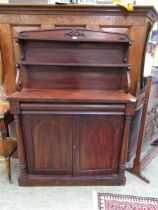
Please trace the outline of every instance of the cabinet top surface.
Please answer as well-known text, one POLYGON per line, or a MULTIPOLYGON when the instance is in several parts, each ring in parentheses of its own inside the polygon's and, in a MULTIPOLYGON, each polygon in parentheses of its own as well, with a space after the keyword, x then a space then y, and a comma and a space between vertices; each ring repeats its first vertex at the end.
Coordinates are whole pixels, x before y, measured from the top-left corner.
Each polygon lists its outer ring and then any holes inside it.
POLYGON ((37 102, 83 102, 104 103, 104 102, 109 103, 133 103, 137 100, 130 94, 124 93, 123 91, 119 90, 115 91, 111 90, 110 91, 104 90, 77 90, 64 89, 66 90, 58 89, 23 89, 22 91, 13 93, 12 95, 8 96, 8 99, 11 100, 37 102))
MULTIPOLYGON (((127 11, 121 7, 115 5, 107 4, 68 4, 66 5, 62 4, 64 5, 60 4, 62 5, 56 4, 51 4, 39 3, 41 4, 35 3, 8 3, 10 4, 6 3, 2 4, 1 2, 0 7, 9 7, 7 8, 16 7, 20 7, 37 8, 35 9, 45 7, 52 9, 57 8, 102 8, 122 10, 127 11)), ((145 10, 146 9, 154 9, 154 7, 150 5, 135 5, 134 8, 135 9, 145 10)))
POLYGON ((48 14, 48 12, 54 12, 56 11, 64 13, 71 12, 71 13, 82 12, 106 12, 105 16, 106 15, 109 14, 113 16, 115 16, 117 12, 118 13, 124 15, 141 15, 149 17, 153 20, 155 20, 158 16, 158 15, 155 8, 152 6, 134 6, 134 10, 131 12, 129 12, 122 7, 113 5, 85 5, 74 4, 64 5, 59 5, 39 4, 24 4, 20 3, 22 4, 0 4, 0 13, 6 13, 4 14, 12 13, 17 14, 16 12, 18 11, 18 14, 26 14, 29 13, 30 15, 30 12, 34 14, 35 13, 48 14))

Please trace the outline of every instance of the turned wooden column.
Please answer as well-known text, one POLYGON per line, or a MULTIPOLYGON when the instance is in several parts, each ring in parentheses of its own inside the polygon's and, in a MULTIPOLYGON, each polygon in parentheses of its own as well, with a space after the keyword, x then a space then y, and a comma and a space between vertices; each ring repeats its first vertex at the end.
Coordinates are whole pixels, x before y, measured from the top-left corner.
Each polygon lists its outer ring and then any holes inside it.
POLYGON ((122 145, 120 158, 119 167, 119 176, 122 176, 120 177, 125 178, 124 174, 126 167, 127 153, 129 138, 131 119, 131 117, 133 114, 135 110, 135 105, 133 104, 128 104, 126 105, 125 120, 125 125, 124 129, 122 145))
POLYGON ((19 115, 14 115, 14 117, 16 128, 17 140, 18 146, 18 150, 19 164, 21 176, 23 176, 27 175, 28 171, 27 173, 27 166, 25 153, 24 146, 23 137, 21 127, 21 116, 19 115))
POLYGON ((123 137, 121 152, 120 160, 119 165, 119 176, 124 177, 125 177, 124 175, 126 167, 126 163, 127 151, 128 145, 129 133, 130 123, 131 117, 127 116, 126 115, 125 123, 125 127, 123 137))

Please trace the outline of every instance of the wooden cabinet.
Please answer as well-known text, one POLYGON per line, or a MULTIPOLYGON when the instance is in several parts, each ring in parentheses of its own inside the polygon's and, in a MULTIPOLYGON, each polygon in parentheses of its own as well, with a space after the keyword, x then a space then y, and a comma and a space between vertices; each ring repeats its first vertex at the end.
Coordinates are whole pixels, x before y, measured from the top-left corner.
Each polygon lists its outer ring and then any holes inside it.
MULTIPOLYGON (((29 5, 17 4, 0 4, 0 32, 2 63, 3 76, 2 79, 8 95, 14 92, 16 88, 15 81, 16 69, 16 65, 19 61, 21 56, 20 48, 15 38, 22 31, 61 29, 66 28, 83 29, 108 32, 120 33, 124 33, 133 41, 128 52, 127 58, 132 67, 130 71, 131 81, 129 92, 137 98, 137 109, 135 113, 135 118, 133 124, 133 129, 132 133, 134 134, 130 141, 129 152, 129 159, 132 159, 135 155, 140 124, 139 118, 144 101, 144 97, 140 98, 140 91, 143 87, 143 81, 144 51, 148 35, 153 24, 157 19, 158 16, 156 10, 151 6, 134 6, 134 10, 130 13, 123 8, 118 6, 96 5, 47 5, 33 4, 29 5)), ((113 74, 113 79, 108 79, 103 72, 98 74, 94 71, 91 75, 87 72, 88 83, 87 80, 83 75, 84 67, 82 72, 74 74, 71 70, 71 73, 64 75, 56 72, 54 76, 56 82, 56 88, 63 86, 69 88, 77 87, 78 88, 89 88, 92 84, 96 88, 109 88, 113 80, 113 87, 116 89, 120 87, 119 79, 116 78, 118 77, 122 78, 121 74, 113 74), (98 81, 95 76, 100 77, 98 81), (67 76, 67 80, 63 79, 67 76)), ((31 80, 34 81, 37 76, 38 78, 38 86, 37 85, 37 77, 36 79, 36 87, 38 88, 42 87, 42 83, 40 81, 40 75, 47 85, 48 89, 52 84, 50 77, 49 67, 44 71, 48 73, 44 75, 39 73, 36 77, 35 71, 30 72, 30 80, 26 78, 25 83, 23 77, 23 83, 27 84, 29 88, 31 84, 34 87, 30 81, 31 80), (48 75, 49 79, 43 79, 48 75)), ((119 56, 123 56, 122 55, 119 50, 119 56)), ((67 67, 67 70, 74 69, 67 67)), ((58 67, 60 70, 62 67, 58 67)))
POLYGON ((106 184, 111 185, 121 185, 125 184, 126 179, 124 175, 131 117, 134 113, 136 99, 128 93, 130 80, 129 72, 130 66, 127 61, 128 50, 131 42, 126 34, 110 33, 79 29, 67 29, 49 30, 39 30, 35 31, 21 32, 17 38, 21 49, 21 59, 17 68, 17 75, 16 82, 18 91, 12 94, 9 98, 11 110, 15 117, 20 164, 20 170, 19 185, 102 185, 106 184))

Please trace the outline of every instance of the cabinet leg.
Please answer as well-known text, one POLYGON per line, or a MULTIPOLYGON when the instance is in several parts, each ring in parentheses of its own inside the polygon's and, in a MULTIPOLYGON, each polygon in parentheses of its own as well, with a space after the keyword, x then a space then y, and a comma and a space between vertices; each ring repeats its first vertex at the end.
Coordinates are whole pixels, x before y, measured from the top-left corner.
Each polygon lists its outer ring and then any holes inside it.
POLYGON ((5 159, 6 173, 7 176, 9 180, 10 183, 11 181, 11 171, 10 158, 9 157, 5 159))
POLYGON ((132 168, 128 168, 130 169, 127 169, 127 171, 133 174, 143 180, 144 182, 149 183, 150 183, 150 180, 148 179, 144 176, 143 176, 139 170, 136 170, 132 168))

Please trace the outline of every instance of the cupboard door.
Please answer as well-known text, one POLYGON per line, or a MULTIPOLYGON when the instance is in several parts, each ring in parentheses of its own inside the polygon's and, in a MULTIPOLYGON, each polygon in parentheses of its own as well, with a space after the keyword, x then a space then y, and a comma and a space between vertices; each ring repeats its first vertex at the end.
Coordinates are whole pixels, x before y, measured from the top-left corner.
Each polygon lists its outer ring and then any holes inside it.
POLYGON ((22 116, 22 124, 25 144, 26 150, 26 154, 30 173, 47 174, 59 175, 66 174, 72 174, 72 118, 69 116, 62 116, 47 114, 40 114, 36 115, 36 114, 30 115, 32 114, 27 114, 22 116))
POLYGON ((78 116, 74 117, 74 127, 73 150, 73 171, 74 175, 102 175, 116 173, 118 169, 119 157, 121 146, 122 135, 123 133, 124 116, 111 116, 78 116))

